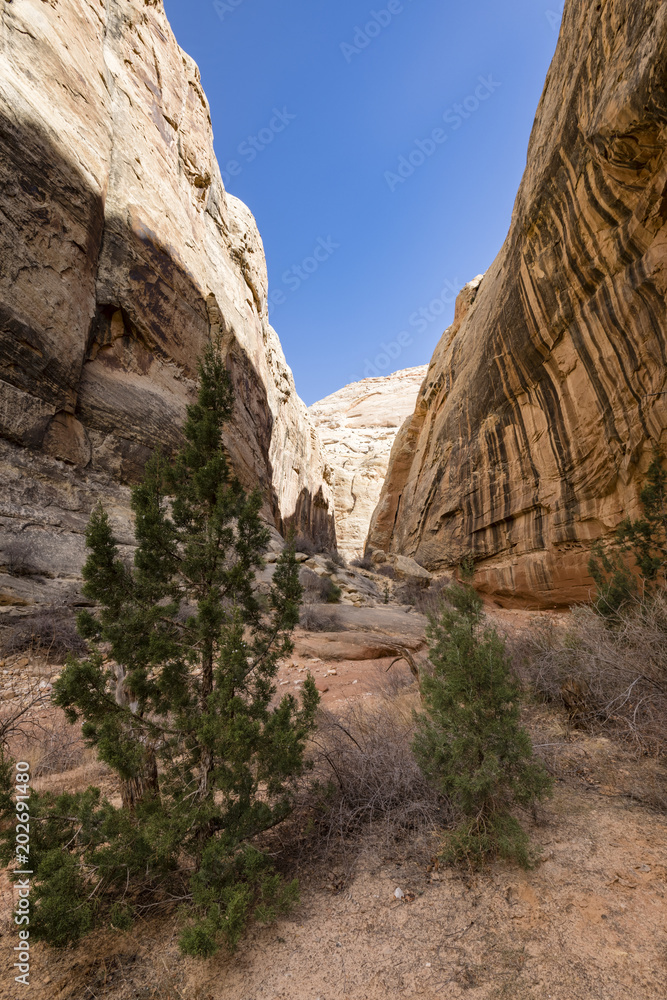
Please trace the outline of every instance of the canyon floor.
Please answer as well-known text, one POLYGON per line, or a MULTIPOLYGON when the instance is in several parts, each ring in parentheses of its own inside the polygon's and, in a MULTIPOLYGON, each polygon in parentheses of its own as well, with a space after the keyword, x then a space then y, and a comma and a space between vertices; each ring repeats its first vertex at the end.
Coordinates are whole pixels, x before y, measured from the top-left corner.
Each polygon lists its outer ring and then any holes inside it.
MULTIPOLYGON (((59 953, 38 945, 33 953, 30 991, 12 983, 12 889, 3 882, 0 917, 0 997, 39 996, 41 1000, 379 1000, 386 998, 465 998, 469 1000, 664 1000, 667 969, 667 772, 657 761, 638 757, 622 744, 572 730, 562 715, 535 703, 526 707, 526 720, 536 747, 556 778, 554 795, 535 817, 523 817, 542 855, 538 866, 527 872, 499 863, 478 874, 433 865, 438 848, 437 833, 392 842, 378 826, 329 851, 284 852, 280 865, 301 882, 301 903, 291 915, 268 927, 255 926, 232 957, 224 953, 204 962, 180 956, 177 914, 140 920, 131 933, 98 932, 78 946, 59 953)), ((297 687, 306 670, 313 671, 325 707, 340 712, 351 704, 377 705, 388 712, 410 712, 419 699, 407 665, 390 656, 355 661, 314 656, 320 636, 300 629, 294 657, 280 669, 281 688, 297 687)), ((43 786, 70 789, 109 781, 99 765, 89 761, 76 769, 41 780, 43 786)), ((490 612, 507 632, 523 628, 531 619, 531 612, 490 612)))

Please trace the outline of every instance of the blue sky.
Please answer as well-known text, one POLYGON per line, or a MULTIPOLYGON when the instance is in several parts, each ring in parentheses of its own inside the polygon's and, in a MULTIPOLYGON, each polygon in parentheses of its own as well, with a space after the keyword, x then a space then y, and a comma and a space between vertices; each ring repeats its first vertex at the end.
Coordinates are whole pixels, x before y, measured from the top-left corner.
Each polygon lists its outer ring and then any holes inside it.
POLYGON ((257 219, 268 261, 272 323, 278 332, 300 394, 309 405, 355 379, 427 363, 442 332, 452 319, 454 290, 488 267, 504 241, 525 162, 530 129, 556 42, 562 4, 557 0, 479 0, 473 5, 436 0, 339 0, 333 4, 302 0, 165 0, 165 7, 179 43, 198 63, 212 112, 216 151, 228 190, 246 202, 257 219))

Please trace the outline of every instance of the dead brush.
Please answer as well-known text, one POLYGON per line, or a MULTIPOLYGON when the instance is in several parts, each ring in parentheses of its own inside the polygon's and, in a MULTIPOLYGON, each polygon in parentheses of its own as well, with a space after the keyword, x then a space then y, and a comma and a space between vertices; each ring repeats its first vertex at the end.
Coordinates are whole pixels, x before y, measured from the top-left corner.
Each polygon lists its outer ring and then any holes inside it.
POLYGON ((76 656, 86 655, 87 645, 77 632, 74 614, 68 607, 50 606, 42 609, 35 614, 25 616, 0 626, 0 651, 5 657, 23 653, 43 657, 50 663, 63 663, 69 653, 76 656))
POLYGON ((320 841, 329 849, 370 828, 388 845, 409 837, 414 840, 435 830, 451 819, 448 805, 426 780, 412 753, 411 743, 414 732, 412 714, 415 698, 412 693, 371 705, 352 704, 339 714, 326 710, 320 712, 318 728, 313 740, 313 773, 304 799, 300 805, 301 815, 309 814, 320 841))
POLYGON ((310 632, 338 632, 345 631, 345 626, 337 619, 335 614, 331 610, 327 610, 328 605, 310 604, 303 604, 300 615, 300 623, 301 627, 310 632))
POLYGON ((79 727, 70 725, 61 711, 52 707, 45 711, 39 711, 48 699, 43 699, 30 705, 28 711, 18 720, 11 721, 9 716, 0 717, 0 733, 7 728, 3 741, 10 756, 14 759, 27 761, 31 766, 31 772, 36 777, 44 777, 73 770, 83 764, 86 756, 86 747, 79 727))
POLYGON ((667 750, 667 598, 663 592, 652 598, 634 602, 619 613, 613 627, 590 607, 576 608, 568 626, 560 626, 545 617, 512 643, 516 667, 538 696, 565 709, 572 723, 581 729, 622 738, 644 754, 663 756, 667 750))
POLYGON ((441 578, 428 582, 424 582, 417 580, 410 580, 395 589, 394 596, 399 603, 411 605, 423 615, 437 615, 441 612, 444 598, 444 592, 451 583, 451 578, 441 578))

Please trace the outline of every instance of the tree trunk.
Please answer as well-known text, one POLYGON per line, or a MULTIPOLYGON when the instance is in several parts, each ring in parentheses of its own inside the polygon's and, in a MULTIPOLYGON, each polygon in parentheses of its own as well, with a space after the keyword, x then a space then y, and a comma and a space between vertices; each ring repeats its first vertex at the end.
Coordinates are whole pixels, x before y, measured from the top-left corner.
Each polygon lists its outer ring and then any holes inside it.
MULTIPOLYGON (((206 644, 202 658, 202 673, 201 710, 204 715, 208 710, 208 700, 213 690, 213 644, 206 644)), ((210 792, 210 776, 213 769, 213 753, 208 747, 201 747, 201 764, 199 786, 199 799, 204 800, 210 792)))
MULTIPOLYGON (((123 807, 132 810, 146 797, 159 794, 159 786, 157 764, 154 752, 151 748, 145 747, 143 764, 139 774, 128 780, 121 779, 121 798, 123 807)), ((125 671, 122 665, 116 663, 115 670, 117 681, 115 698, 118 705, 133 711, 128 691, 125 687, 125 671)), ((144 742, 143 734, 138 734, 139 742, 144 742)))

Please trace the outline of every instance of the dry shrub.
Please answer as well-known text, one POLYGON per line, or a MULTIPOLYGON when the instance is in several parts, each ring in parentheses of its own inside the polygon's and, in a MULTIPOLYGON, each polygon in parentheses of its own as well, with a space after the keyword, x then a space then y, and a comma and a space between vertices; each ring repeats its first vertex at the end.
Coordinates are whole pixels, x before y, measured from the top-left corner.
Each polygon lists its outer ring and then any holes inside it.
POLYGON ((59 606, 48 606, 31 615, 23 616, 3 626, 0 632, 0 652, 5 656, 26 653, 44 657, 50 662, 63 662, 69 653, 78 656, 85 655, 87 651, 86 642, 77 634, 75 617, 71 609, 59 606))
POLYGON ((365 557, 353 559, 351 563, 352 567, 363 569, 369 571, 374 571, 374 565, 372 559, 368 556, 363 556, 365 557))
POLYGON ((330 550, 328 553, 327 567, 332 567, 329 572, 334 572, 339 568, 346 568, 347 565, 344 557, 337 550, 330 550))
POLYGON ((299 535, 294 540, 295 551, 301 553, 312 556, 321 551, 321 547, 317 546, 312 539, 308 538, 307 536, 299 535))
POLYGON ((31 766, 31 773, 38 777, 62 773, 80 766, 83 761, 86 748, 82 738, 80 727, 68 724, 63 712, 51 705, 51 696, 53 676, 33 678, 27 688, 19 687, 19 678, 12 678, 4 692, 7 699, 0 711, 0 747, 11 759, 27 761, 31 766))
POLYGON ((334 603, 338 601, 341 595, 339 588, 326 576, 321 577, 313 571, 303 567, 300 572, 300 581, 304 589, 304 595, 303 599, 305 604, 334 603))
POLYGON ((377 567, 376 572, 380 575, 387 578, 392 580, 396 580, 397 576, 396 572, 394 568, 391 564, 387 563, 383 563, 377 567))
POLYGON ((512 643, 517 668, 539 696, 566 709, 573 723, 583 729, 624 738, 642 752, 658 756, 667 752, 667 597, 664 592, 653 598, 636 602, 622 611, 613 626, 589 607, 576 608, 565 627, 544 617, 512 643))
POLYGON ((300 615, 300 625, 306 630, 310 632, 341 632, 346 630, 344 625, 336 618, 335 614, 327 610, 326 606, 305 603, 302 607, 300 615))
POLYGON ((451 819, 448 806, 425 778, 412 753, 411 744, 414 732, 412 716, 413 696, 404 694, 372 705, 350 704, 339 714, 326 710, 320 712, 318 730, 313 740, 315 784, 308 793, 308 803, 314 816, 319 837, 329 848, 371 827, 388 844, 409 836, 411 840, 430 833, 451 819))
POLYGON ((0 711, 0 750, 12 757, 16 758, 18 748, 27 744, 34 728, 35 719, 44 711, 50 702, 51 695, 50 678, 30 679, 27 687, 22 686, 20 677, 12 676, 3 685, 3 695, 4 703, 0 711))
POLYGON ((449 585, 451 581, 447 579, 440 579, 425 583, 415 579, 410 579, 394 590, 394 598, 401 603, 411 605, 421 613, 427 615, 431 614, 436 615, 441 611, 444 591, 449 585))
POLYGON ((13 756, 17 759, 27 760, 31 765, 32 773, 37 777, 59 774, 75 769, 83 764, 86 753, 86 747, 81 735, 80 727, 69 724, 61 710, 53 709, 45 716, 31 719, 26 727, 22 736, 13 749, 13 756))

